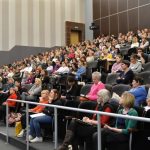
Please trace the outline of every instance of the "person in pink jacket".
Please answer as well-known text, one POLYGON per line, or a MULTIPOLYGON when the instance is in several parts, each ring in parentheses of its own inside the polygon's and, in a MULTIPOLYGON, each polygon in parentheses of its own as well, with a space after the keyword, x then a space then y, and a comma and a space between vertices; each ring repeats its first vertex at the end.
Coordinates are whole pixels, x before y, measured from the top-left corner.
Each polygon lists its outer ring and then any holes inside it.
MULTIPOLYGON (((93 83, 91 87, 90 91, 86 96, 85 94, 85 98, 84 96, 85 100, 87 100, 96 101, 97 99, 97 95, 98 91, 102 90, 100 89, 105 89, 105 85, 100 81, 101 79, 101 73, 99 72, 93 72, 92 75, 92 79, 93 83)), ((81 101, 83 100, 81 99, 80 99, 81 101)))

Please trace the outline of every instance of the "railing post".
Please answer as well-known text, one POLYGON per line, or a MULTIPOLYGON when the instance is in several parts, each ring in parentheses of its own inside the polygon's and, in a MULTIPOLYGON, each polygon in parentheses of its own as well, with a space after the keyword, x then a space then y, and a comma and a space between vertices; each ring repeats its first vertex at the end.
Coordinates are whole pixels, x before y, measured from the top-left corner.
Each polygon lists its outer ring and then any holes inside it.
POLYGON ((27 144, 26 149, 29 150, 29 105, 30 104, 26 103, 26 138, 27 144))
POLYGON ((55 133, 54 137, 55 141, 55 145, 54 148, 57 149, 58 143, 58 134, 57 121, 57 108, 55 106, 54 111, 54 124, 55 130, 54 128, 55 133))
POLYGON ((4 121, 6 119, 6 132, 7 136, 6 137, 6 143, 10 142, 9 141, 9 135, 8 122, 8 104, 6 102, 6 118, 4 118, 4 121))
POLYGON ((97 114, 98 128, 97 132, 98 132, 97 136, 98 135, 97 141, 98 140, 97 144, 98 142, 98 150, 101 150, 101 123, 100 116, 101 115, 97 114))

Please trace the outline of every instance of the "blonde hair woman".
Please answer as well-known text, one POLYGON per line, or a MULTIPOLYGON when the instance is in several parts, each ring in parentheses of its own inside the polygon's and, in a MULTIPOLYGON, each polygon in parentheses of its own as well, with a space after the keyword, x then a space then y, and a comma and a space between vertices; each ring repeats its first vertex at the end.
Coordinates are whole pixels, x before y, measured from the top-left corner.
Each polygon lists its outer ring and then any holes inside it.
MULTIPOLYGON (((136 127, 137 122, 136 120, 126 119, 118 117, 116 120, 116 124, 115 127, 110 127, 109 125, 105 125, 103 129, 102 130, 101 134, 102 146, 102 150, 104 150, 106 147, 113 146, 113 143, 117 148, 117 144, 121 142, 128 142, 129 138, 129 129, 135 129, 136 127)), ((137 111, 133 108, 135 99, 133 94, 132 96, 132 94, 128 92, 124 92, 121 97, 120 102, 123 108, 118 111, 118 114, 121 114, 131 116, 138 116, 138 115, 137 111)), ((97 148, 97 134, 96 132, 93 136, 94 145, 95 147, 94 149, 96 150, 97 148)))

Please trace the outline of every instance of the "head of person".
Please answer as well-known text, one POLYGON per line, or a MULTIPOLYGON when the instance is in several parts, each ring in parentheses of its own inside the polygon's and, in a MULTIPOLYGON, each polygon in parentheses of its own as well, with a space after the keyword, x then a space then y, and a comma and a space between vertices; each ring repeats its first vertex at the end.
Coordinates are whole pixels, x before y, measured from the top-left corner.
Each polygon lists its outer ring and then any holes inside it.
POLYGON ((42 90, 41 92, 41 96, 43 99, 47 99, 48 100, 49 95, 49 91, 47 90, 42 90))
POLYGON ((35 85, 39 85, 38 86, 42 84, 42 82, 40 78, 35 78, 35 85))
POLYGON ((74 75, 70 75, 70 77, 69 75, 67 79, 67 83, 70 87, 71 86, 77 83, 77 80, 76 80, 74 75))
POLYGON ((48 74, 47 70, 42 70, 40 74, 40 75, 45 76, 49 75, 48 74))
POLYGON ((143 49, 139 47, 137 50, 137 56, 140 57, 142 56, 143 58, 144 54, 144 50, 143 49))
POLYGON ((135 35, 132 40, 132 43, 137 43, 138 41, 138 39, 135 35))
POLYGON ((121 63, 122 61, 122 57, 119 53, 117 56, 116 54, 116 63, 121 63))
POLYGON ((84 61, 80 60, 78 63, 78 68, 85 66, 85 65, 84 61))
POLYGON ((134 54, 130 56, 130 62, 134 64, 136 63, 138 58, 136 54, 134 54))
POLYGON ((9 93, 12 94, 16 93, 16 88, 15 87, 11 87, 9 90, 9 93))
POLYGON ((62 62, 62 67, 66 67, 67 65, 67 63, 66 62, 62 62))
POLYGON ((14 84, 14 79, 10 77, 10 79, 9 77, 7 83, 10 84, 14 84))
POLYGON ((121 96, 121 98, 119 102, 124 108, 128 108, 129 109, 133 107, 134 105, 135 99, 134 95, 126 91, 127 92, 124 92, 121 96))
POLYGON ((22 86, 21 85, 21 82, 17 80, 15 82, 15 86, 18 87, 22 86))
POLYGON ((93 72, 92 75, 92 80, 94 84, 98 84, 98 83, 101 79, 101 73, 96 71, 97 72, 93 72))
POLYGON ((51 89, 51 90, 49 94, 49 99, 55 101, 53 100, 57 100, 60 96, 60 95, 57 89, 51 89))
POLYGON ((97 95, 98 99, 97 97, 97 102, 98 104, 102 104, 102 105, 108 102, 109 102, 109 101, 111 97, 111 93, 106 89, 101 89, 103 90, 98 91, 97 95))
POLYGON ((132 87, 135 88, 139 86, 144 84, 144 79, 142 77, 136 76, 135 76, 132 82, 132 87))
POLYGON ((125 70, 129 68, 130 64, 131 63, 127 60, 123 60, 122 63, 121 67, 122 67, 123 70, 125 70))

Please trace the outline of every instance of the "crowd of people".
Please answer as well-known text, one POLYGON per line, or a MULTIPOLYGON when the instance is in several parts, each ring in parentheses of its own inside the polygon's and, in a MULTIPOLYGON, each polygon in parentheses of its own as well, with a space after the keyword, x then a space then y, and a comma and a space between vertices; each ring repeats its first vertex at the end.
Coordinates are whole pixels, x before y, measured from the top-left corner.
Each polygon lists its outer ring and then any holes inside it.
MULTIPOLYGON (((123 93, 118 103, 121 107, 118 112, 120 114, 135 116, 139 115, 133 107, 143 105, 148 98, 148 103, 149 105, 150 93, 150 89, 148 93, 143 84, 143 79, 137 75, 143 71, 143 64, 148 62, 150 34, 150 29, 144 29, 142 30, 138 30, 135 34, 132 30, 126 34, 119 33, 118 37, 113 35, 109 36, 102 35, 91 41, 86 41, 73 45, 63 47, 36 55, 32 55, 27 58, 13 62, 12 64, 7 64, 0 67, 0 119, 6 121, 6 103, 11 107, 16 108, 17 103, 9 101, 8 99, 18 99, 48 104, 61 105, 65 105, 66 102, 70 100, 74 101, 76 96, 80 96, 80 87, 78 84, 79 81, 85 81, 87 69, 89 64, 97 60, 98 64, 92 75, 91 81, 93 82, 90 90, 88 94, 83 96, 83 95, 76 99, 79 103, 84 103, 84 101, 91 101, 97 104, 95 110, 107 112, 113 112, 111 108, 111 91, 106 88, 105 83, 102 79, 103 75, 118 73, 116 81, 117 84, 127 84, 132 86, 128 92, 123 93), (126 55, 122 55, 121 49, 128 46, 128 51, 126 55), (60 84, 62 80, 65 81, 65 87, 60 88, 60 84)), ((78 149, 77 145, 78 139, 82 139, 86 141, 88 149, 97 149, 97 126, 98 122, 94 113, 92 118, 84 117, 83 116, 82 123, 77 119, 72 119, 72 120, 66 132, 66 135, 62 145, 57 149, 62 150, 67 150, 69 144, 72 144, 73 149, 78 149), (92 147, 91 142, 93 139, 94 147, 92 147), (82 124, 83 122, 91 125, 82 124)), ((102 138, 102 147, 105 148, 111 143, 120 140, 125 141, 129 138, 128 128, 136 128, 136 122, 128 119, 121 119, 117 118, 114 127, 110 127, 110 116, 101 116, 102 138)), ((50 107, 39 106, 34 107, 30 106, 29 112, 30 115, 42 112, 42 115, 37 117, 30 117, 30 125, 29 142, 43 142, 40 124, 51 124, 54 113, 54 109, 50 107)), ((26 127, 25 113, 22 113, 21 122, 22 128, 21 132, 16 137, 23 137, 26 127)), ((21 103, 20 110, 25 106, 21 103)))

